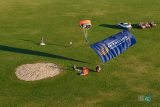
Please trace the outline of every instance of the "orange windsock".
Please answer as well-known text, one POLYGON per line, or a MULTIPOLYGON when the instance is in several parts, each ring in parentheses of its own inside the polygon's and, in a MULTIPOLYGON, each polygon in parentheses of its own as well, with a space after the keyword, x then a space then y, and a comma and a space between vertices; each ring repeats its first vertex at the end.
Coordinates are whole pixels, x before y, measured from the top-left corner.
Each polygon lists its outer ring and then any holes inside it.
POLYGON ((81 20, 80 22, 80 26, 86 24, 91 25, 91 20, 81 20))
POLYGON ((81 20, 80 22, 80 26, 83 28, 87 28, 87 29, 91 28, 92 24, 91 26, 91 20, 81 20))

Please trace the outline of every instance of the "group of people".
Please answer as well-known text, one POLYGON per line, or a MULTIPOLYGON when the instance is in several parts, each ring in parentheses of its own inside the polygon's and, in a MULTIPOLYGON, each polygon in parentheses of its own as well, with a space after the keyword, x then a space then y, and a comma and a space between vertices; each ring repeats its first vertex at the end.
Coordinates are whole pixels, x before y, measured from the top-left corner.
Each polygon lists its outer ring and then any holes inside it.
POLYGON ((155 27, 157 25, 152 21, 150 22, 140 22, 139 26, 142 28, 142 29, 147 28, 155 27))
MULTIPOLYGON (((88 67, 83 67, 79 68, 78 69, 76 65, 73 65, 73 70, 76 71, 80 72, 81 73, 79 74, 84 76, 89 74, 90 70, 88 67)), ((100 72, 101 71, 101 67, 98 65, 96 65, 95 70, 96 72, 100 72)))

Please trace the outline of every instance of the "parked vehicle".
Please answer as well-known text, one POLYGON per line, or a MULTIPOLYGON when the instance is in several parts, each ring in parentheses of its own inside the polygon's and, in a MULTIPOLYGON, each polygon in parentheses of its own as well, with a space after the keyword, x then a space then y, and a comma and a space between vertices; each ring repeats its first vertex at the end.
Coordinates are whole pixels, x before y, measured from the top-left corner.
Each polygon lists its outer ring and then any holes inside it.
POLYGON ((132 28, 131 23, 126 23, 120 22, 119 24, 118 22, 118 27, 124 28, 125 29, 131 29, 132 28))

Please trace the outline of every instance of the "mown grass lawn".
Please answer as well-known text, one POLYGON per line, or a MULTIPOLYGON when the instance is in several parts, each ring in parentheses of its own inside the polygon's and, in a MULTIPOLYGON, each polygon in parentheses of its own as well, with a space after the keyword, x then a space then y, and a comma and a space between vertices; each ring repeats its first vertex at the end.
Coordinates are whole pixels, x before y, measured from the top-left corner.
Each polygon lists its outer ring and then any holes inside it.
POLYGON ((159 24, 160 14, 159 0, 120 0, 122 1, 114 0, 65 0, 0 0, 0 107, 160 107, 160 49, 159 51, 160 44, 160 29, 159 24), (130 29, 137 39, 137 44, 132 47, 127 51, 103 65, 96 54, 94 52, 89 46, 89 45, 121 31, 121 29, 101 26, 107 24, 112 26, 120 22, 130 22, 135 25, 141 21, 151 21, 153 20, 159 25, 155 28, 142 30, 136 28, 130 29), (28 63, 35 63, 37 62, 52 62, 57 64, 63 68, 65 68, 60 75, 53 78, 32 82, 19 81, 15 75, 15 70, 17 66, 28 63), (91 72, 88 76, 84 77, 77 75, 78 74, 70 69, 73 64, 80 66, 87 66, 94 70, 96 64, 100 64, 102 68, 102 72, 99 73, 91 72), (79 21, 83 19, 91 19, 93 26, 89 31, 89 42, 87 45, 84 40, 83 33, 79 26, 79 21), (151 95, 152 99, 151 102, 138 101, 138 96, 151 95), (42 47, 38 45, 42 36, 44 38, 47 45, 42 47), (69 41, 73 41, 73 46, 69 46, 69 41))

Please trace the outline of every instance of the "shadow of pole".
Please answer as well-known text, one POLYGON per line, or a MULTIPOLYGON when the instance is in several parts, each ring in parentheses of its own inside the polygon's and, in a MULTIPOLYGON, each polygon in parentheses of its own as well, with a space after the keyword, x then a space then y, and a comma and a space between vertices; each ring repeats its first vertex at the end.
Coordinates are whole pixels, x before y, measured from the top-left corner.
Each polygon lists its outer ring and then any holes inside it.
POLYGON ((52 54, 47 53, 38 51, 31 50, 18 48, 8 46, 0 45, 0 50, 5 51, 18 53, 32 55, 46 57, 59 59, 71 61, 79 62, 84 63, 88 63, 83 61, 82 61, 71 58, 66 57, 58 55, 52 54))

